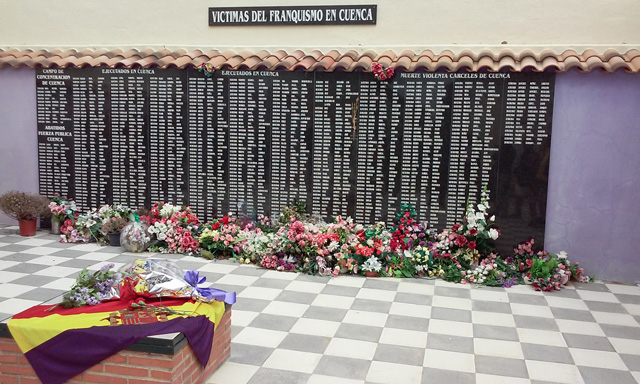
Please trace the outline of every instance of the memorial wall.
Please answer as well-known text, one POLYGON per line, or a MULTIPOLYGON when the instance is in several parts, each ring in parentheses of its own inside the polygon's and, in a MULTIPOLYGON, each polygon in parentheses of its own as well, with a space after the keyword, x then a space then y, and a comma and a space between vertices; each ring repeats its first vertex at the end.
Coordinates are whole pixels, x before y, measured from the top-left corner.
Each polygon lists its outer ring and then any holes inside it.
POLYGON ((157 201, 190 205, 200 218, 210 220, 231 211, 253 217, 258 214, 275 214, 295 199, 306 202, 309 211, 329 219, 337 215, 347 215, 364 224, 392 220, 401 203, 413 203, 420 219, 441 230, 462 218, 468 196, 475 203, 486 185, 496 215, 507 220, 514 217, 512 235, 503 240, 511 246, 529 236, 543 240, 555 74, 551 73, 497 73, 397 72, 390 81, 378 81, 369 72, 236 71, 220 70, 209 77, 197 70, 101 68, 67 69, 37 69, 38 147, 40 194, 73 196, 83 210, 106 202, 136 207, 148 206, 157 201))

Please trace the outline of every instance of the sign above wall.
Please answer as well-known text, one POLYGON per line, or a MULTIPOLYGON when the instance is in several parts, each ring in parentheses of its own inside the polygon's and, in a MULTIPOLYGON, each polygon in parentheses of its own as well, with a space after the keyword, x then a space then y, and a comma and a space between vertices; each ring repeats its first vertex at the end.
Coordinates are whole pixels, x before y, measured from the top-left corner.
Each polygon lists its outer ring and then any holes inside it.
POLYGON ((327 6, 277 6, 255 7, 209 7, 209 26, 239 26, 262 25, 375 25, 377 20, 377 5, 331 5, 327 6))

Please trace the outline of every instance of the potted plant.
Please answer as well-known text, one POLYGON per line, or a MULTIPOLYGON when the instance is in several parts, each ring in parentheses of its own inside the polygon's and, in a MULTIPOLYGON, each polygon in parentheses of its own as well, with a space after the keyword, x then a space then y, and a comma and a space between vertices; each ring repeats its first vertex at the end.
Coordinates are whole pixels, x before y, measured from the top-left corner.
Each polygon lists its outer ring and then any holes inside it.
POLYGON ((62 223, 67 219, 74 220, 77 212, 76 204, 73 200, 64 198, 60 196, 56 195, 49 204, 48 206, 52 216, 51 222, 52 226, 51 232, 54 234, 59 235, 61 232, 60 228, 62 223))
POLYGON ((381 263, 376 256, 371 256, 362 264, 361 268, 364 272, 365 277, 376 277, 380 271, 382 267, 381 263))
POLYGON ((113 246, 120 246, 120 233, 124 227, 128 224, 128 219, 122 217, 116 216, 109 218, 105 219, 102 224, 100 229, 103 233, 107 235, 109 239, 109 244, 113 246))
POLYGON ((6 214, 19 222, 21 236, 35 236, 37 218, 42 217, 47 217, 50 213, 48 207, 49 201, 46 197, 34 194, 28 194, 23 192, 11 191, 0 196, 0 209, 6 214))

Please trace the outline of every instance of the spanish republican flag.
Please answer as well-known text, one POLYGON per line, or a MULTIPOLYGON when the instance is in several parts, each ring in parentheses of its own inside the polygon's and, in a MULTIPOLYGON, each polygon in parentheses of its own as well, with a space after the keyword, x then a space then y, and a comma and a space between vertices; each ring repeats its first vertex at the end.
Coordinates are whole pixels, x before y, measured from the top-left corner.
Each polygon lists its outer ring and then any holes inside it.
POLYGON ((206 366, 211 351, 214 330, 225 312, 224 302, 213 301, 209 303, 196 302, 189 299, 144 299, 146 306, 132 311, 131 304, 139 301, 140 297, 127 291, 120 300, 104 302, 100 305, 66 309, 58 306, 52 310, 50 305, 35 306, 14 316, 7 325, 15 341, 28 360, 43 383, 62 383, 139 340, 147 336, 178 332, 184 333, 201 363, 206 366))

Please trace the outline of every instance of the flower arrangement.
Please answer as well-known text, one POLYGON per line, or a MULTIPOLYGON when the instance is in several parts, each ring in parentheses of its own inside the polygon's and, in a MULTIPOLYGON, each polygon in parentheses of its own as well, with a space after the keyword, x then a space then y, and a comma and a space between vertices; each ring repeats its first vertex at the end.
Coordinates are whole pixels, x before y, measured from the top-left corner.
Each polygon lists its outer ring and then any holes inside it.
POLYGON ((105 234, 109 234, 120 233, 125 226, 130 222, 127 218, 116 216, 114 217, 110 217, 103 220, 100 229, 100 231, 105 234))
POLYGON ((23 192, 11 191, 0 196, 0 209, 8 216, 19 221, 29 221, 34 220, 40 217, 47 217, 50 213, 48 207, 49 201, 46 197, 34 194, 28 194, 23 192))
POLYGON ((378 62, 374 62, 373 64, 372 62, 372 71, 374 75, 377 80, 387 80, 391 78, 394 74, 394 68, 392 67, 383 68, 382 64, 378 62))
POLYGON ((134 219, 122 229, 120 237, 120 243, 125 250, 131 252, 143 252, 150 245, 151 238, 148 232, 148 225, 144 222, 140 221, 139 218, 134 215, 134 219))
POLYGON ((75 201, 56 195, 48 205, 50 211, 52 215, 52 219, 57 222, 62 223, 67 219, 74 220, 78 213, 77 207, 75 201))
POLYGON ((80 307, 86 305, 93 306, 99 304, 103 300, 111 297, 110 292, 112 288, 120 283, 121 275, 113 270, 114 264, 110 263, 103 266, 100 270, 90 274, 86 268, 82 270, 75 282, 70 291, 64 295, 61 304, 64 308, 80 307))
MULTIPOLYGON (((156 203, 142 222, 149 225, 147 233, 142 227, 128 235, 130 243, 142 244, 152 239, 151 250, 168 253, 179 253, 209 258, 233 258, 244 264, 254 263, 269 269, 335 276, 340 273, 363 274, 374 271, 383 276, 402 277, 435 277, 458 283, 506 287, 529 282, 538 290, 560 290, 569 280, 590 281, 578 264, 570 262, 564 252, 553 255, 546 251, 534 251, 535 241, 531 239, 516 246, 513 255, 502 257, 495 252, 494 241, 500 237, 500 231, 495 225, 495 217, 488 212, 490 208, 488 194, 485 188, 478 204, 469 204, 461 221, 435 235, 435 231, 419 220, 412 205, 403 203, 392 226, 380 223, 366 227, 340 215, 329 225, 305 213, 304 204, 295 202, 285 209, 276 222, 265 216, 259 216, 256 222, 246 222, 229 213, 221 218, 202 224, 188 207, 181 207, 166 203, 156 203)), ((99 227, 117 219, 127 209, 117 209, 107 206, 77 217, 75 223, 68 219, 63 223, 63 231, 70 240, 89 241, 99 227)))

